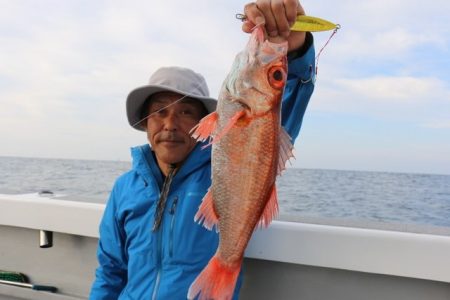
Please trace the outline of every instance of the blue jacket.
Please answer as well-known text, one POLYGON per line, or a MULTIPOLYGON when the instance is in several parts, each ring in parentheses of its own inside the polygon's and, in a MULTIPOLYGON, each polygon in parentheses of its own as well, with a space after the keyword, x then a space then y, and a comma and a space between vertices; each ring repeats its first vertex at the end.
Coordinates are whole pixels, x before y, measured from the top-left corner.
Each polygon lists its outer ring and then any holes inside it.
MULTIPOLYGON (((186 299, 188 288, 216 251, 218 244, 218 236, 216 232, 207 230, 193 221, 198 208, 211 183, 211 147, 201 150, 201 144, 197 145, 177 172, 172 181, 161 226, 158 231, 152 232, 156 205, 163 182, 163 178, 149 145, 132 148, 133 165, 131 170, 119 177, 113 188, 100 225, 100 237, 97 254, 99 263, 89 299, 186 299)), ((282 118, 284 127, 294 140, 298 135, 306 107, 313 91, 314 61, 314 49, 311 45, 308 51, 301 57, 290 61, 288 67, 288 80, 284 94, 282 118)), ((234 296, 237 300, 242 277, 241 275, 234 296)))

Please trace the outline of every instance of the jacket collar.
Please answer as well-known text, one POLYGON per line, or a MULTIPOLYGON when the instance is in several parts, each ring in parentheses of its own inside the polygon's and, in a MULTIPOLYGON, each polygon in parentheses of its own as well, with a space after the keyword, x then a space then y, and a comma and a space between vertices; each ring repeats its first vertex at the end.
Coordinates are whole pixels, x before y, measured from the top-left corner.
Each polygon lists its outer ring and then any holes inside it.
MULTIPOLYGON (((143 145, 131 148, 131 153, 133 161, 132 168, 146 180, 150 180, 153 178, 161 188, 163 181, 163 177, 152 150, 149 144, 143 145)), ((209 164, 211 159, 211 147, 209 146, 203 149, 201 148, 207 144, 207 142, 199 143, 194 148, 175 175, 174 180, 175 181, 183 180, 183 178, 200 168, 202 168, 205 164, 209 164)))

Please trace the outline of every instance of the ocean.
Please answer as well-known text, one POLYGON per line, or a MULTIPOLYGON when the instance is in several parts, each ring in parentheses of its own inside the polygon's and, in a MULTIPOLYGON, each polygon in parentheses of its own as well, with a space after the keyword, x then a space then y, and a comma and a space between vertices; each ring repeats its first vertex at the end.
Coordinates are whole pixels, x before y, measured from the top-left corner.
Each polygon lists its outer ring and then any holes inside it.
MULTIPOLYGON (((381 172, 289 168, 279 177, 277 185, 280 213, 284 218, 322 223, 361 224, 369 227, 374 224, 394 224, 398 227, 436 227, 450 229, 450 175, 420 174, 381 172)), ((33 193, 48 189, 57 195, 65 195, 81 201, 88 201, 106 203, 109 193, 116 178, 130 168, 131 162, 32 158, 0 157, 0 194, 14 194, 33 193)))

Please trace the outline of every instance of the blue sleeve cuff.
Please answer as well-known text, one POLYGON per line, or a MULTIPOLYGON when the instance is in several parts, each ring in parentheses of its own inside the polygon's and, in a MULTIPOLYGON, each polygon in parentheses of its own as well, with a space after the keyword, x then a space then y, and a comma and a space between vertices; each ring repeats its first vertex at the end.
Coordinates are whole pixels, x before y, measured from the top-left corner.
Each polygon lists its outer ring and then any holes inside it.
POLYGON ((305 42, 305 46, 304 51, 299 51, 296 53, 290 53, 288 56, 288 76, 283 96, 282 109, 282 125, 290 136, 293 144, 299 134, 303 119, 304 114, 314 89, 315 73, 315 52, 313 42, 312 34, 307 33, 307 39, 305 42))
POLYGON ((288 80, 293 79, 301 79, 304 81, 311 79, 315 76, 315 53, 313 37, 311 33, 307 32, 305 43, 304 50, 299 50, 288 54, 288 80))

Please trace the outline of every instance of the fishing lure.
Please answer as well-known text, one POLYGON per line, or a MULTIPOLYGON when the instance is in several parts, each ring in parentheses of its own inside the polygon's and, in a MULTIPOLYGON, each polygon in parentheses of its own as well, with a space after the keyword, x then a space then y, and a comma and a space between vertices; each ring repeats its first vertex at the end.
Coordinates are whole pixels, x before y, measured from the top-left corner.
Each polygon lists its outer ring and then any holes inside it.
MULTIPOLYGON (((302 31, 317 32, 322 31, 335 30, 340 28, 340 24, 335 24, 329 21, 317 17, 302 15, 298 15, 295 22, 290 29, 294 31, 302 31)), ((244 22, 247 18, 244 14, 236 14, 236 18, 244 22)))
POLYGON ((291 28, 291 30, 296 31, 306 31, 313 32, 326 31, 340 28, 340 24, 335 24, 329 21, 319 18, 310 16, 302 15, 297 16, 297 17, 295 22, 291 28))

